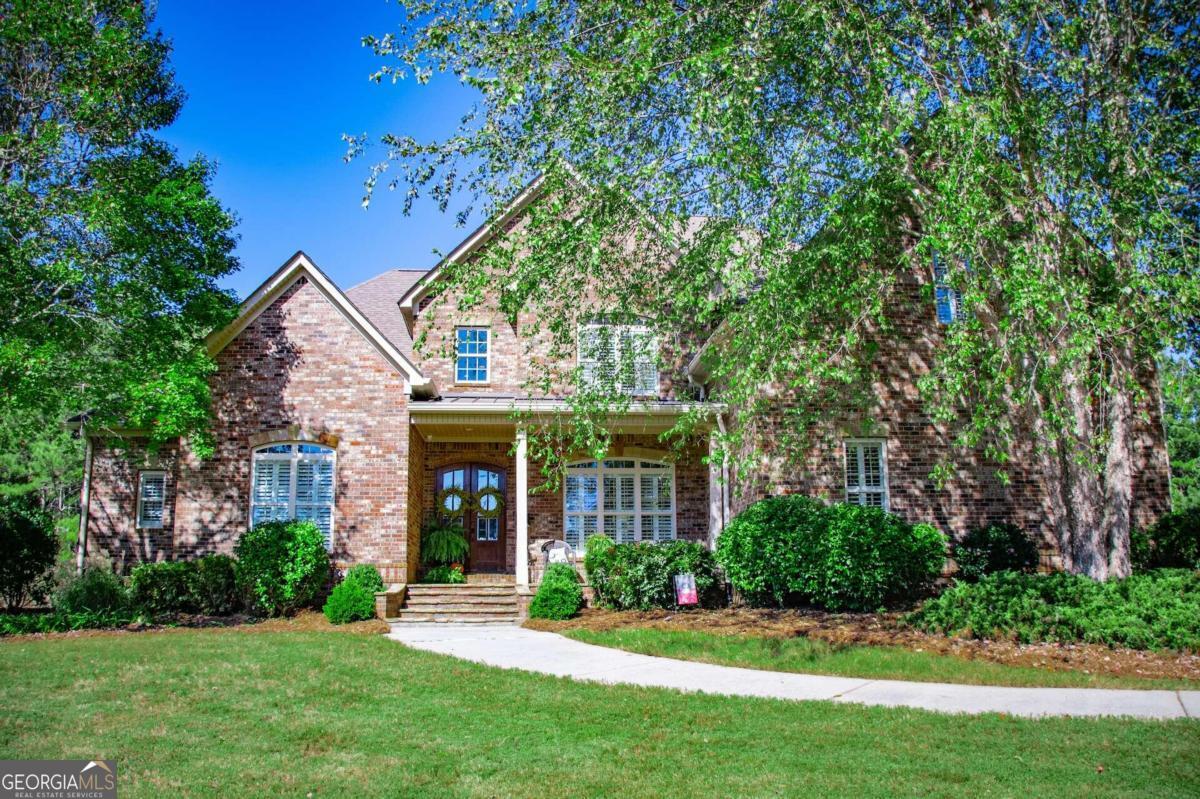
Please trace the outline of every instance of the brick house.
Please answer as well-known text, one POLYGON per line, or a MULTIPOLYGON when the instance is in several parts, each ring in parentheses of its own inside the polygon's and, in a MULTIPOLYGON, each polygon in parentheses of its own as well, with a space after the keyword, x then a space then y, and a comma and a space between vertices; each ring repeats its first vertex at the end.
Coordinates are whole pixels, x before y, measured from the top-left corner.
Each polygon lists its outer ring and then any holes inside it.
MULTIPOLYGON (((929 478, 930 467, 949 444, 947 434, 926 416, 914 386, 939 343, 940 325, 954 320, 954 297, 937 286, 929 300, 934 274, 911 274, 892 311, 897 323, 879 350, 878 378, 871 407, 830 408, 801 470, 768 459, 755 477, 736 486, 718 463, 705 464, 709 443, 703 434, 675 452, 658 440, 697 395, 706 378, 704 350, 669 369, 638 363, 630 390, 638 399, 628 413, 614 420, 615 446, 603 462, 584 458, 568 464, 557 491, 535 491, 541 479, 513 410, 550 415, 564 408, 562 395, 528 396, 524 391, 536 367, 514 326, 493 302, 456 315, 453 301, 427 316, 426 299, 439 283, 440 265, 430 270, 391 270, 343 292, 302 253, 297 253, 245 300, 235 321, 207 341, 218 368, 211 379, 216 452, 201 462, 181 442, 150 454, 136 431, 123 431, 121 443, 90 435, 82 506, 84 541, 126 570, 132 563, 231 551, 241 531, 263 519, 309 518, 322 528, 335 563, 375 563, 387 582, 412 583, 418 578, 420 527, 439 510, 455 511, 464 491, 491 512, 466 511, 462 516, 470 543, 469 572, 508 575, 519 591, 536 582, 540 545, 560 538, 579 549, 588 535, 603 532, 621 541, 686 539, 712 544, 730 517, 763 494, 791 491, 886 507, 915 521, 929 521, 954 536, 987 521, 1012 520, 1044 536, 1048 560, 1054 557, 1044 525, 1046 498, 1035 476, 1017 466, 1011 484, 1001 484, 981 458, 962 458, 955 479, 940 489, 929 478), (430 332, 444 336, 453 352, 416 351, 413 341, 430 332)), ((1137 431, 1136 519, 1144 524, 1167 508, 1168 471, 1163 430, 1156 405, 1137 431)), ((476 231, 441 263, 461 262, 517 221, 538 192, 532 187, 515 200, 496 223, 476 231)), ((769 439, 772 419, 757 420, 757 433, 769 439)), ((613 337, 636 336, 638 331, 616 330, 613 337)))

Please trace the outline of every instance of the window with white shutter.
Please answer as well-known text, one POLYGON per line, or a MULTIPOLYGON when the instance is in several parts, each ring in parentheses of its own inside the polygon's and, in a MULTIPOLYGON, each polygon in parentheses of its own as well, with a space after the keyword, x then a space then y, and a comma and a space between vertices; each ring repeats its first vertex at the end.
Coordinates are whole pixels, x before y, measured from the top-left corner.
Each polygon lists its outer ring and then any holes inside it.
POLYGON ((565 541, 573 547, 581 549, 592 535, 604 533, 618 543, 671 541, 676 537, 674 498, 674 467, 668 464, 638 459, 608 459, 603 461, 581 461, 567 465, 564 486, 565 541))
POLYGON ((252 457, 251 525, 269 521, 284 521, 294 519, 313 521, 322 532, 328 549, 332 547, 334 492, 335 454, 333 449, 319 445, 304 443, 271 444, 255 450, 252 457))
POLYGON ((164 525, 165 491, 166 473, 161 471, 145 471, 139 473, 137 513, 137 527, 143 529, 160 529, 164 525))
POLYGON ((612 324, 601 322, 580 325, 578 336, 578 358, 584 385, 613 390, 619 393, 637 396, 655 395, 658 391, 657 340, 653 332, 645 326, 612 324))
POLYGON ((883 440, 850 440, 845 442, 845 499, 846 503, 888 509, 889 505, 885 446, 883 440))

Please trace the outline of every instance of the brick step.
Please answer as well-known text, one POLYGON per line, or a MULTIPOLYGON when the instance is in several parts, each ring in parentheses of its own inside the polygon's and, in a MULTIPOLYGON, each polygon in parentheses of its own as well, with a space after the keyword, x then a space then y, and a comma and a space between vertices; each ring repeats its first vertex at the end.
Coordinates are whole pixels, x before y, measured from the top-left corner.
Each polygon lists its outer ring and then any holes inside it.
POLYGON ((511 586, 486 585, 440 584, 415 584, 406 586, 408 597, 423 596, 515 596, 515 588, 511 586))
POLYGON ((508 613, 497 612, 479 613, 456 611, 432 612, 401 610, 398 619, 398 623, 438 623, 511 624, 518 620, 516 611, 508 613))
POLYGON ((517 607, 517 599, 516 595, 508 596, 420 596, 408 597, 404 607, 440 607, 450 605, 462 605, 484 607, 517 607))
POLYGON ((488 585, 515 586, 515 576, 504 574, 497 574, 479 573, 479 574, 466 574, 467 585, 488 585))

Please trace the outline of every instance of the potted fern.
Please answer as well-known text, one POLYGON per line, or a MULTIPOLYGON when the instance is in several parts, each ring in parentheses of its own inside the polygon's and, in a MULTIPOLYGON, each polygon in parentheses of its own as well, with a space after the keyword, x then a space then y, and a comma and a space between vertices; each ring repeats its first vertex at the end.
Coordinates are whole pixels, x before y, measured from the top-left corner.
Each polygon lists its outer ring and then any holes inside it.
POLYGON ((463 527, 455 522, 432 519, 423 526, 421 536, 421 563, 427 567, 442 567, 439 571, 447 567, 452 571, 462 574, 462 564, 469 552, 469 546, 463 527))

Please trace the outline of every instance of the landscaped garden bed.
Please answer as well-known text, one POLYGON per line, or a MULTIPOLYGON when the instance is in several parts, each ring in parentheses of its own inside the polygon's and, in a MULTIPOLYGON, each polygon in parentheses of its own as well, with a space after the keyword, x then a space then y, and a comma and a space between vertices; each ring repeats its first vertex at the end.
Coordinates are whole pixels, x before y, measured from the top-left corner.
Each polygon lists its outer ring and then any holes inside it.
POLYGON ((905 624, 903 613, 832 613, 814 610, 731 608, 718 610, 632 611, 588 610, 573 620, 555 622, 540 620, 526 622, 528 627, 562 633, 577 640, 650 654, 753 668, 874 678, 983 684, 1197 689, 1200 685, 1200 655, 1115 648, 1089 644, 1020 644, 1013 641, 959 638, 923 632, 905 624))

